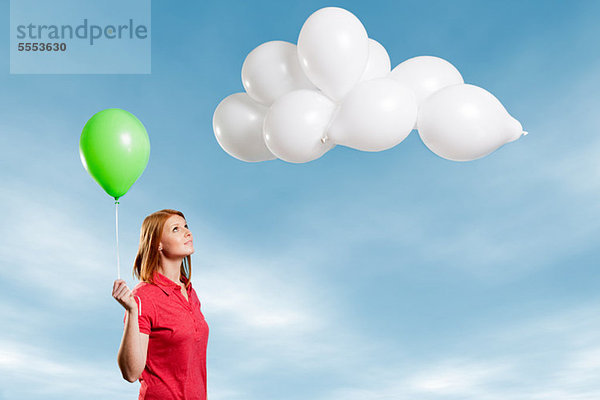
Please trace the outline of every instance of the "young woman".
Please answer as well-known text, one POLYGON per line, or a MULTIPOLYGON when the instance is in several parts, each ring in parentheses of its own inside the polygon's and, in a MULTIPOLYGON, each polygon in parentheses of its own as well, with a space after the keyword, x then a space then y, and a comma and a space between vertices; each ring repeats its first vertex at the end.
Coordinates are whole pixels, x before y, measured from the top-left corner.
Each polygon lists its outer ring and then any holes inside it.
POLYGON ((133 273, 141 281, 131 292, 122 279, 114 282, 112 296, 125 308, 124 331, 117 358, 124 379, 132 383, 139 379, 141 384, 139 400, 206 400, 206 352, 209 328, 200 309, 200 302, 191 284, 191 255, 194 251, 192 236, 183 214, 178 211, 166 209, 151 214, 143 221, 138 252, 135 259, 133 273))

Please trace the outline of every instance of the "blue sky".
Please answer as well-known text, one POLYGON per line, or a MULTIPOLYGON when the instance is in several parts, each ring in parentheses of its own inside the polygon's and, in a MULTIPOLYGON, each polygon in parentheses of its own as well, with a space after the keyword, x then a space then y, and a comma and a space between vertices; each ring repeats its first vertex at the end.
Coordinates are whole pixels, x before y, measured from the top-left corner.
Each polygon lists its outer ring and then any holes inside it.
MULTIPOLYGON (((208 390, 210 400, 301 399, 331 400, 436 399, 592 400, 600 398, 599 245, 600 223, 599 52, 595 45, 600 4, 593 1, 403 1, 204 2, 152 4, 152 73, 148 75, 9 75, 9 35, 0 44, 0 138, 3 222, 0 246, 0 317, 5 328, 0 332, 0 399, 133 399, 140 386, 121 379, 115 357, 121 339, 123 310, 109 295, 115 278, 114 203, 85 172, 78 157, 79 134, 87 119, 99 110, 117 106, 133 113, 146 125, 151 141, 150 164, 120 204, 120 232, 123 275, 134 285, 130 272, 143 216, 162 208, 182 209, 194 234, 193 281, 211 330, 208 348, 208 390), (462 164, 441 159, 427 149, 414 132, 400 145, 378 154, 337 147, 315 162, 296 165, 277 160, 254 164, 238 161, 221 150, 212 133, 212 113, 221 99, 243 89, 239 73, 245 56, 255 47, 271 39, 295 42, 303 22, 311 13, 324 6, 340 6, 356 14, 372 37, 384 45, 394 66, 415 55, 436 55, 453 63, 468 82, 485 88, 495 95, 530 134, 479 160, 462 164)), ((2 27, 9 32, 8 1, 4 1, 2 27)))

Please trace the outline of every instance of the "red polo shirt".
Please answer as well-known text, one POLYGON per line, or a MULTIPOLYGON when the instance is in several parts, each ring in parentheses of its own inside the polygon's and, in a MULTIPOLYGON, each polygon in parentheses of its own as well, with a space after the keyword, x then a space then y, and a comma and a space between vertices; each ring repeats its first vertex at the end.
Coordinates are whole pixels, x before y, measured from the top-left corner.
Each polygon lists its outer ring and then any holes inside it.
POLYGON ((139 380, 141 384, 139 400, 207 400, 206 374, 206 353, 209 329, 200 308, 201 304, 190 282, 187 292, 189 301, 182 295, 180 286, 160 273, 156 273, 155 284, 140 282, 133 291, 138 307, 139 314, 138 318, 140 332, 150 335, 149 340, 146 364, 139 380))

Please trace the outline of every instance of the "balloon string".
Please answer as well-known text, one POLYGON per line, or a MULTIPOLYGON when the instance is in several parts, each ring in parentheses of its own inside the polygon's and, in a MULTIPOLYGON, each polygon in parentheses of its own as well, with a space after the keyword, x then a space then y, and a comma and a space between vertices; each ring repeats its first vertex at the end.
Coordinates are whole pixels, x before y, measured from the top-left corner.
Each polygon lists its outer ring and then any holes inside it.
POLYGON ((120 265, 119 250, 119 246, 118 225, 118 206, 119 202, 115 200, 115 206, 116 226, 116 241, 117 269, 118 279, 120 279, 120 265))

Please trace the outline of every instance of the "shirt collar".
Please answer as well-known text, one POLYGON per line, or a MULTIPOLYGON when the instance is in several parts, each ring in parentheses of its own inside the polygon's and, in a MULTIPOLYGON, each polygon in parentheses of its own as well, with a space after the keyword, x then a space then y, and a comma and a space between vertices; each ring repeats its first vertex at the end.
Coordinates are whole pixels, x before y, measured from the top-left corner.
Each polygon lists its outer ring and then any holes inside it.
MULTIPOLYGON (((154 283, 160 288, 168 295, 176 290, 180 290, 180 286, 159 272, 155 272, 154 277, 154 283)), ((191 290, 192 286, 190 281, 189 287, 191 290)))

